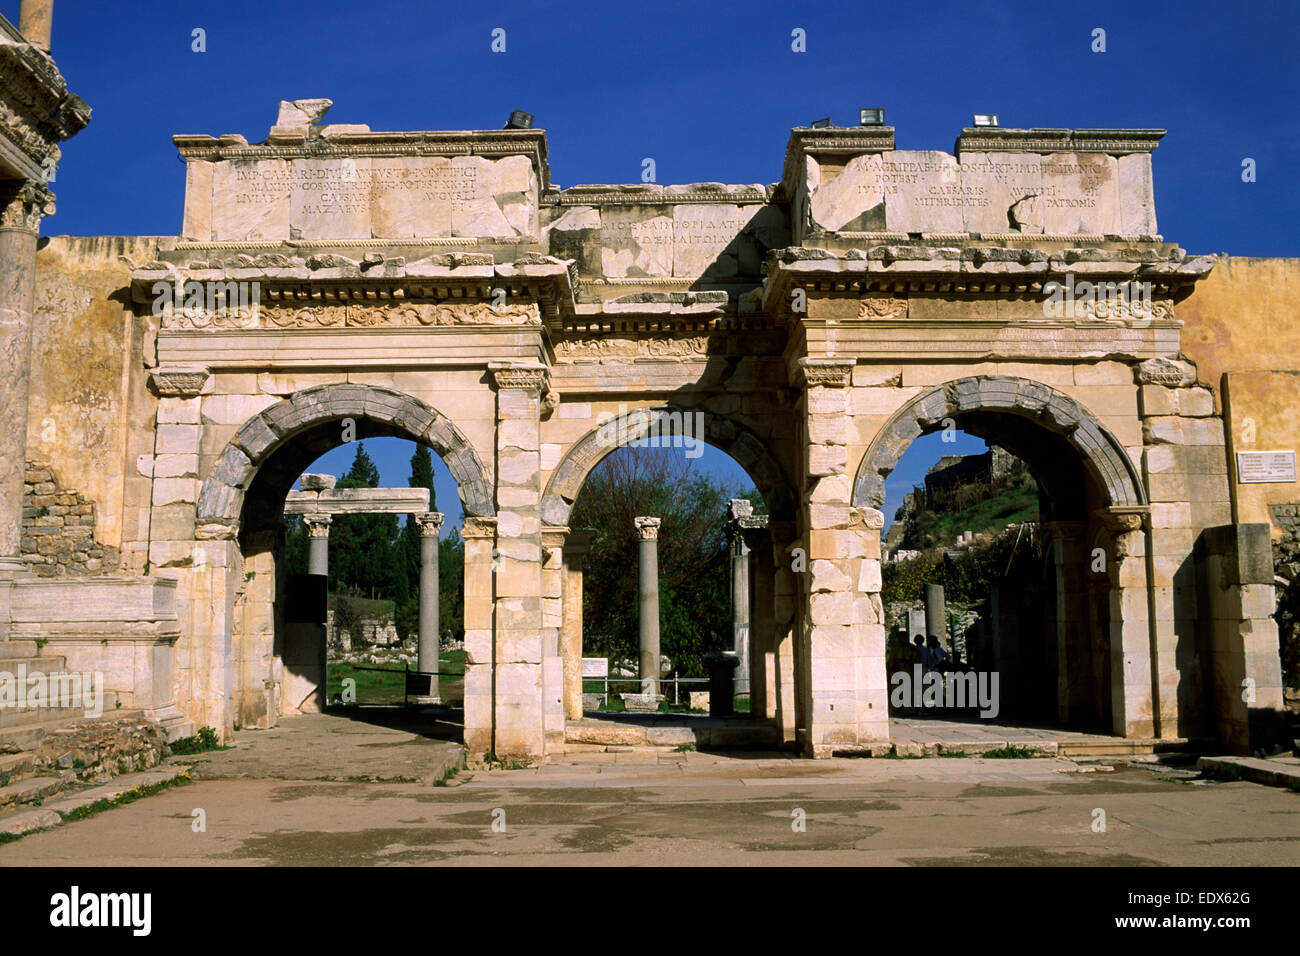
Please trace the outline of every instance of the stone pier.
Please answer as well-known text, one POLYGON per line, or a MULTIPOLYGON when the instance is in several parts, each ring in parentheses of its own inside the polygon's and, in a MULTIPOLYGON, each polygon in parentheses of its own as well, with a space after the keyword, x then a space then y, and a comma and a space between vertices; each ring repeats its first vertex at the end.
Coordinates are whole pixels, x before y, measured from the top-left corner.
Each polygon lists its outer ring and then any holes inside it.
POLYGON ((659 587, 658 582, 657 543, 661 518, 644 516, 634 518, 640 539, 639 546, 638 597, 639 611, 639 674, 642 694, 658 694, 660 651, 659 587))
POLYGON ((582 675, 581 671, 582 641, 583 560, 596 534, 595 529, 573 529, 563 545, 563 621, 560 639, 564 681, 564 706, 566 718, 574 719, 582 717, 582 675))

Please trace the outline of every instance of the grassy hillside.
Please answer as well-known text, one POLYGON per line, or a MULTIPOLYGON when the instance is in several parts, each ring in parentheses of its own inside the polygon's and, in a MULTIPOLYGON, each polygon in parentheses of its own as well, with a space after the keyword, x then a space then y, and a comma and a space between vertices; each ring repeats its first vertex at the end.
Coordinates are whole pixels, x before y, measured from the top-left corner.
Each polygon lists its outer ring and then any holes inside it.
POLYGON ((953 546, 958 535, 966 531, 977 533, 1002 530, 1007 524, 1037 521, 1038 517, 1037 484, 1023 464, 1018 463, 1014 469, 991 486, 987 480, 958 485, 939 495, 918 495, 918 509, 908 518, 901 547, 910 550, 926 550, 953 546))

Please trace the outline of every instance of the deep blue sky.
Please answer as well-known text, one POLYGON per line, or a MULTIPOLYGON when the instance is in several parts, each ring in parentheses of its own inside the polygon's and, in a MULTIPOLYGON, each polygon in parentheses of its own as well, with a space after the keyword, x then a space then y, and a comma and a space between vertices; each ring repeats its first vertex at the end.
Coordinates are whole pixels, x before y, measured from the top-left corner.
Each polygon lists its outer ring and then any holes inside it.
MULTIPOLYGON (((1157 214, 1162 233, 1191 251, 1263 256, 1300 255, 1297 122, 1300 80, 1294 41, 1300 30, 1300 2, 1088 2, 775 3, 649 3, 481 2, 469 3, 207 0, 55 0, 54 54, 71 87, 94 108, 92 124, 67 145, 56 185, 59 213, 44 224, 46 234, 176 234, 182 218, 183 170, 169 141, 172 133, 242 133, 255 142, 266 136, 280 99, 326 96, 336 103, 326 121, 366 123, 376 130, 500 128, 511 109, 528 109, 549 133, 553 179, 560 184, 638 181, 643 157, 655 158, 660 182, 772 182, 779 178, 789 128, 828 115, 844 126, 854 123, 860 106, 885 106, 900 147, 948 149, 972 112, 998 112, 1004 126, 1161 127, 1170 131, 1155 155, 1157 214), (1258 182, 1241 183, 1242 158, 1257 160, 1258 182), (207 53, 191 53, 191 29, 206 29, 207 53), (504 55, 488 49, 495 26, 508 31, 504 55), (1107 30, 1107 53, 1091 53, 1092 29, 1107 30), (807 53, 791 52, 791 30, 806 30, 807 53)), ((16 21, 18 0, 0 0, 0 11, 16 21)))
MULTIPOLYGON (((998 112, 1005 127, 1163 127, 1170 131, 1153 158, 1160 232, 1193 253, 1225 252, 1254 256, 1300 256, 1300 190, 1294 186, 1300 160, 1299 2, 1054 2, 796 3, 792 2, 474 3, 206 0, 56 0, 53 51, 70 85, 94 109, 91 125, 66 145, 57 182, 58 214, 43 224, 45 234, 176 234, 181 224, 184 171, 169 140, 173 133, 244 133, 252 143, 265 137, 281 99, 328 96, 335 104, 326 122, 366 123, 376 130, 500 128, 512 108, 531 111, 548 134, 554 183, 637 182, 643 157, 655 158, 659 182, 773 182, 779 178, 789 128, 825 116, 851 126, 861 106, 885 106, 900 148, 949 150, 972 112, 998 112), (1248 156, 1257 162, 1257 182, 1241 182, 1241 163, 1248 156), (491 30, 506 29, 506 53, 491 53, 491 30), (207 53, 191 52, 193 28, 206 30, 207 53), (791 52, 791 30, 806 31, 807 53, 791 52), (1107 53, 1092 53, 1092 30, 1106 30, 1107 53)), ((935 440, 911 449, 890 481, 887 516, 938 455, 955 450, 935 440)), ((370 444, 385 483, 406 484, 410 444, 393 440, 370 444)), ((699 464, 732 482, 739 466, 711 449, 699 464)), ((439 465, 439 505, 453 513, 451 477, 439 465)), ((345 471, 354 453, 345 447, 326 457, 327 470, 345 471)), ((0 0, 0 12, 15 22, 19 0, 0 0)), ((965 437, 957 452, 980 452, 983 442, 965 437)))

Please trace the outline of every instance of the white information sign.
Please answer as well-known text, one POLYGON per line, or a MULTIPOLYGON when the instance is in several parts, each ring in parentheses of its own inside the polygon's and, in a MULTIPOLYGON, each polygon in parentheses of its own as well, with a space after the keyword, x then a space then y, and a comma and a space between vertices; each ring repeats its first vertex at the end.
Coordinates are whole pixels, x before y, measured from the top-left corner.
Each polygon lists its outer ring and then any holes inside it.
POLYGON ((1257 451, 1237 453, 1238 479, 1240 483, 1284 483, 1297 481, 1296 453, 1293 449, 1283 451, 1257 451))
POLYGON ((608 676, 608 659, 604 658, 581 658, 581 672, 583 677, 590 677, 603 678, 608 676))

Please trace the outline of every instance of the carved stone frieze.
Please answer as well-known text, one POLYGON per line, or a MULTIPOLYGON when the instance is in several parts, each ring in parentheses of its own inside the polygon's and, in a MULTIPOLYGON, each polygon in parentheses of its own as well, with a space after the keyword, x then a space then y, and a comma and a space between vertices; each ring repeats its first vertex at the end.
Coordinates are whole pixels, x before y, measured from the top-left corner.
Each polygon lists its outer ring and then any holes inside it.
POLYGON ((906 317, 908 304, 906 299, 889 296, 874 296, 860 300, 857 318, 862 320, 885 319, 897 319, 906 317))
POLYGON ((209 310, 205 309, 177 309, 163 316, 162 328, 170 330, 192 330, 248 328, 343 328, 418 327, 472 325, 512 326, 541 324, 538 307, 531 303, 495 307, 489 303, 437 303, 399 302, 380 305, 368 303, 284 303, 262 304, 254 309, 209 310))
POLYGON ((623 336, 580 336, 562 339, 555 346, 557 356, 564 358, 670 357, 675 358, 707 355, 708 335, 677 336, 669 334, 662 336, 627 337, 623 336))

